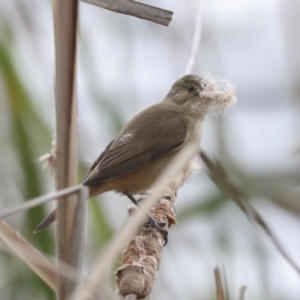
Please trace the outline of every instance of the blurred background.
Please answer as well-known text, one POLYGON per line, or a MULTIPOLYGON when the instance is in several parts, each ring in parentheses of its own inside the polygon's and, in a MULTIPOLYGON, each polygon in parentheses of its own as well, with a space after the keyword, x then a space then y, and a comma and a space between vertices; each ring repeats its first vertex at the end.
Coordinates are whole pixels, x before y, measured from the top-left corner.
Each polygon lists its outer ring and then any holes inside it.
MULTIPOLYGON (((294 259, 300 264, 300 182, 300 2, 293 0, 211 0, 205 1, 202 17, 202 37, 193 73, 201 74, 206 70, 231 82, 237 89, 238 103, 224 116, 207 118, 202 148, 213 158, 218 160, 226 169, 230 178, 265 219, 294 259)), ((173 11, 173 21, 166 27, 135 18, 110 12, 84 3, 80 4, 80 28, 78 82, 78 113, 80 168, 79 182, 91 164, 124 124, 141 110, 163 99, 173 82, 183 75, 189 57, 199 1, 152 0, 146 3, 173 11)), ((252 225, 236 205, 218 189, 207 173, 204 167, 180 190, 176 203, 179 224, 170 230, 169 244, 163 250, 162 261, 152 299, 168 300, 195 299, 215 299, 214 267, 218 264, 224 267, 231 299, 238 299, 240 286, 247 285, 246 299, 296 300, 300 298, 300 277, 278 252, 265 234, 258 227, 252 225)), ((55 128, 54 73, 54 55, 52 1, 47 0, 15 0, 0 2, 0 209, 4 208, 53 190, 52 171, 43 170, 38 158, 50 150, 55 128)), ((126 219, 127 198, 112 193, 107 193, 89 202, 85 268, 86 273, 113 233, 120 228, 126 219)), ((54 294, 21 260, 6 252, 4 243, 0 240, 0 299, 55 299, 54 294)), ((36 235, 32 234, 33 229, 55 204, 51 204, 11 217, 7 221, 41 251, 54 255, 54 226, 36 235)))

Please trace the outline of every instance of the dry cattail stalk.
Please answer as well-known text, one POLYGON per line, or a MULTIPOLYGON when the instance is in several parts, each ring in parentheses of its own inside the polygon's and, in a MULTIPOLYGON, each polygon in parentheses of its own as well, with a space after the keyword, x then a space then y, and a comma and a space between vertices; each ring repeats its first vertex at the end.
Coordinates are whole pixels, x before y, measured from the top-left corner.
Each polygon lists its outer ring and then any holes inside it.
MULTIPOLYGON (((153 228, 149 228, 141 227, 129 242, 122 258, 122 266, 116 271, 118 291, 121 296, 125 297, 131 295, 136 295, 136 299, 142 299, 150 295, 159 269, 161 258, 161 253, 165 242, 162 234, 157 230, 153 228)), ((150 210, 150 214, 157 222, 166 223, 164 229, 168 230, 171 226, 176 224, 176 212, 174 206, 178 190, 184 183, 192 172, 200 168, 195 158, 185 170, 181 171, 171 183, 164 189, 159 198, 157 205, 150 210)), ((128 210, 129 214, 129 218, 138 209, 131 205, 128 210)), ((141 204, 147 197, 149 193, 146 193, 138 200, 141 204)))

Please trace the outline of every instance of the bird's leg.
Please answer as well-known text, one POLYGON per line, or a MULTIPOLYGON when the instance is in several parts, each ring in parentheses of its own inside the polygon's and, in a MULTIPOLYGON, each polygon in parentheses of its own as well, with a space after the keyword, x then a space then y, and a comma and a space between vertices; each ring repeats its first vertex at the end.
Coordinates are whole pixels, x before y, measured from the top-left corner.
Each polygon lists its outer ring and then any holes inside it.
MULTIPOLYGON (((167 244, 168 240, 168 231, 162 228, 162 227, 166 225, 166 223, 162 222, 158 222, 152 218, 149 214, 147 214, 148 218, 148 220, 144 225, 143 223, 143 227, 150 228, 154 228, 158 230, 163 235, 165 243, 164 246, 167 244)), ((122 192, 138 207, 140 206, 138 201, 136 200, 132 194, 127 192, 122 192)))

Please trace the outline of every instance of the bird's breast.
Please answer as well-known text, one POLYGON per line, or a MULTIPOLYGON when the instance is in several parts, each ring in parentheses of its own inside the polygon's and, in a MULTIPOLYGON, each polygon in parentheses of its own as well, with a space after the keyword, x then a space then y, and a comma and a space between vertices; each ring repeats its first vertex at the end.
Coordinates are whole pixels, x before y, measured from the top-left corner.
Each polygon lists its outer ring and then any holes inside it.
POLYGON ((202 119, 198 120, 193 120, 189 122, 188 126, 187 137, 186 141, 189 142, 197 143, 198 144, 201 142, 203 129, 204 125, 204 120, 202 119))

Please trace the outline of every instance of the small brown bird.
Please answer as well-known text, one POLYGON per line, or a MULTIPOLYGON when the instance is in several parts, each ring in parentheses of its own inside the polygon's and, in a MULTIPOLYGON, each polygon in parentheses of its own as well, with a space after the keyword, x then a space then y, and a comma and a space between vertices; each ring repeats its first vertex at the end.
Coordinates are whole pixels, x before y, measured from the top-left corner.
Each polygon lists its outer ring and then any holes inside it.
MULTIPOLYGON (((193 75, 187 75, 176 81, 164 99, 159 103, 144 110, 134 117, 129 123, 125 125, 115 139, 111 141, 89 170, 83 180, 82 185, 90 186, 90 197, 112 190, 126 195, 134 202, 132 194, 139 194, 150 189, 158 176, 166 167, 181 148, 188 142, 200 143, 202 135, 205 116, 209 113, 215 114, 222 113, 235 102, 234 89, 232 85, 208 74, 204 77, 193 75)), ((37 226, 34 232, 38 232, 52 223, 55 219, 55 210, 37 226)))

